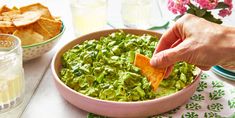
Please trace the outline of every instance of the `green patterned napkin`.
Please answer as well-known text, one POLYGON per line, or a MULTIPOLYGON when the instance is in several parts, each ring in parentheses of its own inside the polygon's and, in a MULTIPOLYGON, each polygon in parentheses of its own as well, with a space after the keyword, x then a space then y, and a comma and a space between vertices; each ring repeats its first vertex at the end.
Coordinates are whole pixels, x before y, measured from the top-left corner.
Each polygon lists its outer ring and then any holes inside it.
POLYGON ((193 96, 191 97, 189 102, 182 106, 175 109, 164 114, 152 117, 153 118, 235 118, 235 87, 220 80, 220 79, 211 76, 205 72, 201 75, 201 80, 197 89, 193 96))

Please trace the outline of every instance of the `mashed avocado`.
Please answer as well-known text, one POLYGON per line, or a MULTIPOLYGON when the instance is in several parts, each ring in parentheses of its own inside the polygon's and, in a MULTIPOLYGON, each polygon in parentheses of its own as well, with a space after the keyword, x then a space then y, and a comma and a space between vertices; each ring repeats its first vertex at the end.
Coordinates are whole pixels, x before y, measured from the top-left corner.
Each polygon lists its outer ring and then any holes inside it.
POLYGON ((75 46, 71 49, 64 53, 62 57, 62 68, 60 72, 60 78, 66 85, 75 90, 83 94, 100 99, 106 100, 119 101, 139 101, 151 99, 171 94, 180 90, 192 82, 194 77, 193 72, 195 67, 184 62, 177 63, 172 73, 168 79, 164 79, 161 83, 159 88, 157 92, 154 92, 151 87, 150 84, 145 76, 141 75, 140 69, 133 65, 134 57, 136 53, 140 53, 150 57, 152 56, 154 50, 158 40, 157 38, 149 35, 144 35, 140 36, 129 34, 125 34, 123 31, 113 33, 106 37, 102 37, 98 40, 88 40, 82 43, 75 46))

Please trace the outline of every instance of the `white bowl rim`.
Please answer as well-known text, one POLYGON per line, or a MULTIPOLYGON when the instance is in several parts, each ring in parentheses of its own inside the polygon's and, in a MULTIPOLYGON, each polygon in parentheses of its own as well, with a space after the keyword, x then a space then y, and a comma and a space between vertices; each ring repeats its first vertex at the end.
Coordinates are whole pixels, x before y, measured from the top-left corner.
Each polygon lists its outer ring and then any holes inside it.
MULTIPOLYGON (((153 103, 157 101, 162 101, 168 99, 177 95, 183 93, 183 91, 187 91, 188 89, 192 87, 193 84, 197 81, 199 81, 202 70, 196 67, 197 75, 195 77, 193 82, 182 89, 172 94, 158 98, 146 100, 140 101, 131 101, 127 102, 123 101, 118 101, 104 100, 88 96, 78 92, 74 90, 69 87, 64 83, 61 80, 58 76, 54 68, 55 60, 57 56, 61 50, 62 49, 66 46, 71 43, 75 40, 79 40, 80 37, 79 37, 72 40, 70 41, 58 50, 55 54, 52 60, 51 67, 52 73, 54 77, 53 78, 55 81, 61 85, 66 89, 74 94, 81 96, 89 100, 97 101, 105 103, 114 104, 130 104, 134 105, 141 104, 149 104, 153 103)), ((102 30, 94 32, 81 36, 82 37, 95 33, 107 31, 118 30, 129 30, 127 29, 110 29, 106 30, 102 30)), ((132 30, 141 30, 139 29, 129 29, 132 30)), ((150 31, 148 30, 142 30, 145 31, 150 31)))

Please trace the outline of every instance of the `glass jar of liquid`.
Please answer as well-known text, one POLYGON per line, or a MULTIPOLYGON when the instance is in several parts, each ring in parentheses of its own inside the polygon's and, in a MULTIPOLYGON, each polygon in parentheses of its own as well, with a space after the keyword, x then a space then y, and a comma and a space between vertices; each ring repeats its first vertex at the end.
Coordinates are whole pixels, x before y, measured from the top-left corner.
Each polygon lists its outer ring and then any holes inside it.
POLYGON ((106 25, 107 21, 107 0, 71 0, 71 8, 73 21, 74 29, 75 33, 77 36, 85 34, 102 29, 106 25))
POLYGON ((20 39, 12 35, 4 34, 0 34, 0 113, 7 111, 18 105, 18 104, 22 102, 23 97, 24 93, 24 86, 25 86, 23 69, 22 58, 22 52, 21 43, 20 39))
POLYGON ((122 0, 121 3, 121 14, 123 22, 123 23, 126 27, 135 28, 141 28, 146 29, 151 27, 155 25, 160 25, 163 23, 160 23, 162 19, 162 16, 160 8, 158 3, 157 1, 159 0, 122 0))

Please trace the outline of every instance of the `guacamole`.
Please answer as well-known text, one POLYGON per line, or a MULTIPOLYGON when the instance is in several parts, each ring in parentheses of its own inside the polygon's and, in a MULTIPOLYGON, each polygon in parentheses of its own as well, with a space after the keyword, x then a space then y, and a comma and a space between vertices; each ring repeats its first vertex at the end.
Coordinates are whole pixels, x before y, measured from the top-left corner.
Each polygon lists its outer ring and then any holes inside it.
POLYGON ((75 46, 71 49, 65 52, 62 57, 62 68, 60 72, 60 78, 66 85, 75 90, 85 95, 100 99, 106 100, 117 101, 140 101, 152 99, 170 94, 176 92, 180 90, 192 82, 194 77, 193 72, 195 67, 184 62, 177 63, 175 66, 173 71, 168 79, 164 79, 161 83, 157 92, 153 91, 151 86, 146 77, 142 75, 139 68, 134 66, 133 63, 136 53, 140 53, 149 57, 152 57, 152 55, 158 40, 157 37, 145 34, 146 35, 139 36, 131 34, 127 34, 122 31, 120 31, 111 34, 105 37, 102 37, 98 40, 88 40, 82 43, 75 46))

